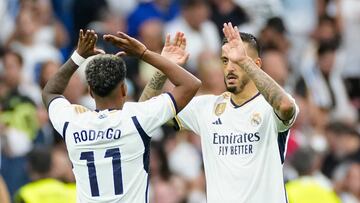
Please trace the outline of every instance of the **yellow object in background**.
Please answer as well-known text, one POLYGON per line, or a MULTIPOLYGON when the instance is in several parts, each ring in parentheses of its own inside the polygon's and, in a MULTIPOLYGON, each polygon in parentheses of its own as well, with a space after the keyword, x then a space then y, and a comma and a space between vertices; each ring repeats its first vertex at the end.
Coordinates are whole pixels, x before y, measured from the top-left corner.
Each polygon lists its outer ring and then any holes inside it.
POLYGON ((45 178, 47 179, 43 179, 29 183, 19 189, 18 193, 15 196, 15 203, 60 203, 76 203, 76 191, 75 186, 67 185, 55 179, 49 178, 45 178))
POLYGON ((298 179, 291 181, 286 184, 286 189, 288 197, 289 203, 339 203, 341 202, 335 192, 323 186, 310 177, 303 177, 298 179))

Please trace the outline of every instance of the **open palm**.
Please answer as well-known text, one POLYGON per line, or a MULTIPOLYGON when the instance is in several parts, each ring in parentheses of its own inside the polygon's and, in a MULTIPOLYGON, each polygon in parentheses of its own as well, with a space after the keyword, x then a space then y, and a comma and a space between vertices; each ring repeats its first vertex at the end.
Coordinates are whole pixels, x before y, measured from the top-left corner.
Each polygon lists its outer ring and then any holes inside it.
POLYGON ((175 63, 182 66, 183 65, 185 64, 189 56, 189 53, 185 51, 186 45, 186 39, 183 32, 177 32, 176 34, 173 42, 170 41, 170 35, 167 35, 166 37, 165 44, 162 50, 161 55, 175 63))
POLYGON ((231 23, 226 24, 226 22, 224 25, 223 32, 227 40, 227 44, 226 42, 222 47, 222 49, 227 55, 228 59, 234 62, 237 62, 242 60, 246 58, 247 56, 246 50, 243 42, 240 36, 240 34, 237 27, 233 27, 231 23))

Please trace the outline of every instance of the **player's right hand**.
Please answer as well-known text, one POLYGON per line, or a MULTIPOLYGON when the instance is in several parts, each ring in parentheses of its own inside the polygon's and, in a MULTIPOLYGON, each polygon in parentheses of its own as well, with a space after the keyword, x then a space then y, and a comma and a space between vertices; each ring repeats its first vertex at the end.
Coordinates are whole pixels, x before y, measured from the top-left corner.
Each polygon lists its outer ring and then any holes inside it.
POLYGON ((81 29, 80 29, 78 42, 76 51, 77 51, 78 54, 83 57, 86 58, 93 55, 100 54, 105 54, 105 52, 103 50, 99 49, 96 48, 96 44, 98 37, 94 30, 88 30, 84 33, 85 32, 81 29))
POLYGON ((165 43, 161 53, 161 55, 170 60, 178 65, 182 66, 185 64, 189 57, 189 53, 185 51, 186 47, 186 39, 184 33, 180 32, 177 32, 176 34, 173 42, 170 41, 170 37, 169 33, 166 37, 165 43))
POLYGON ((134 38, 133 38, 122 32, 117 32, 117 36, 109 34, 103 36, 104 40, 105 40, 111 43, 122 50, 122 51, 116 54, 117 55, 125 55, 123 54, 139 57, 141 57, 147 49, 146 46, 139 41, 134 38))
POLYGON ((230 60, 236 63, 240 62, 247 59, 248 57, 245 46, 240 36, 239 30, 238 29, 236 25, 234 28, 230 22, 228 23, 224 23, 223 33, 228 42, 223 45, 222 47, 222 51, 226 54, 229 59, 230 60))

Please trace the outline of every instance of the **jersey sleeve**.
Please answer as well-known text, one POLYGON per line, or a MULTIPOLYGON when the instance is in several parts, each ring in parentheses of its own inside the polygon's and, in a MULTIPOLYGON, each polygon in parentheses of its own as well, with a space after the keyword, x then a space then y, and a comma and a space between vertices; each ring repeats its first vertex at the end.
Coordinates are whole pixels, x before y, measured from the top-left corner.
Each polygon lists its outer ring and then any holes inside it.
POLYGON ((75 114, 75 111, 73 107, 69 101, 63 97, 55 97, 50 103, 48 108, 49 118, 53 126, 58 133, 63 137, 64 137, 63 132, 65 125, 69 122, 70 118, 74 118, 75 114))
POLYGON ((278 132, 283 132, 289 129, 293 124, 294 123, 299 112, 299 108, 296 103, 294 98, 289 95, 289 96, 293 101, 293 102, 295 105, 295 112, 290 120, 286 122, 282 120, 281 119, 276 113, 277 112, 273 111, 273 116, 276 123, 277 128, 278 132))
POLYGON ((160 95, 143 102, 133 103, 133 105, 129 113, 133 114, 131 111, 136 112, 132 117, 133 121, 135 119, 144 131, 151 137, 151 132, 165 123, 172 118, 177 114, 177 107, 176 102, 173 97, 170 93, 164 93, 160 95))
POLYGON ((178 113, 173 120, 174 120, 176 130, 181 130, 185 129, 190 130, 197 134, 200 134, 200 129, 198 120, 200 108, 199 107, 205 104, 202 104, 202 97, 197 96, 193 98, 185 108, 178 113))

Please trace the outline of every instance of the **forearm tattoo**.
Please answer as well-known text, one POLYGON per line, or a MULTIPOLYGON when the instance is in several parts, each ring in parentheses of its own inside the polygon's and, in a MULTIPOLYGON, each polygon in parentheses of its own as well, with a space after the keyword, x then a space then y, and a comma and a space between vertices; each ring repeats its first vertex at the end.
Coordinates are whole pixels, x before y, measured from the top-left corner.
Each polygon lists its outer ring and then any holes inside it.
POLYGON ((158 71, 153 75, 153 76, 144 89, 139 99, 140 103, 141 101, 145 101, 151 98, 160 94, 163 87, 166 81, 167 77, 162 72, 158 71))
POLYGON ((255 84, 257 88, 259 91, 274 109, 277 113, 280 113, 282 118, 286 119, 290 119, 294 113, 294 109, 288 112, 279 112, 280 110, 280 106, 283 99, 287 99, 288 96, 284 90, 269 76, 267 74, 257 67, 255 63, 249 60, 242 64, 241 67, 249 76, 255 84))
POLYGON ((148 85, 150 89, 151 88, 155 90, 161 90, 167 78, 164 74, 158 71, 153 75, 153 76, 150 81, 148 85))

